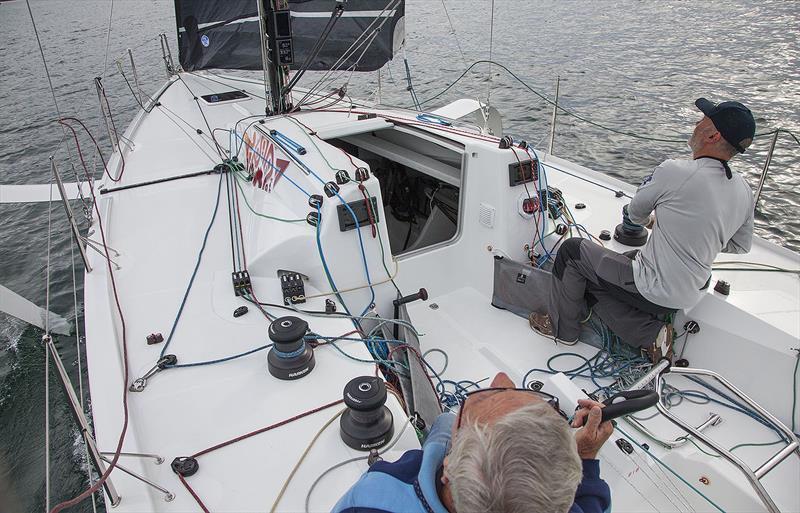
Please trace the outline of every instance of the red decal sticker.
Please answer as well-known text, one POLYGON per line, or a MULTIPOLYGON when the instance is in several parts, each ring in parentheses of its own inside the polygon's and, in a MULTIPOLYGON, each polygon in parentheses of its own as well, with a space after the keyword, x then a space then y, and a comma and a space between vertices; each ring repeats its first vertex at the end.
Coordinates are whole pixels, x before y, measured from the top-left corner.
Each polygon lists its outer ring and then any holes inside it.
POLYGON ((253 177, 253 185, 269 193, 273 191, 291 162, 276 157, 274 143, 268 138, 256 131, 252 139, 248 133, 244 134, 244 140, 246 148, 246 168, 253 177))

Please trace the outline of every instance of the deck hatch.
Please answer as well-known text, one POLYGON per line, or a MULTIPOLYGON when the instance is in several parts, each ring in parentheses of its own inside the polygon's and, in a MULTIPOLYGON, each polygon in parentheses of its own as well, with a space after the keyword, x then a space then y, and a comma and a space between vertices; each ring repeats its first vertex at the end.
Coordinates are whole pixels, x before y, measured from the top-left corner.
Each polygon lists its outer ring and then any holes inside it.
POLYGON ((214 93, 206 95, 202 95, 201 97, 206 103, 210 104, 214 104, 231 101, 240 100, 249 98, 249 95, 241 91, 225 91, 227 92, 214 93))

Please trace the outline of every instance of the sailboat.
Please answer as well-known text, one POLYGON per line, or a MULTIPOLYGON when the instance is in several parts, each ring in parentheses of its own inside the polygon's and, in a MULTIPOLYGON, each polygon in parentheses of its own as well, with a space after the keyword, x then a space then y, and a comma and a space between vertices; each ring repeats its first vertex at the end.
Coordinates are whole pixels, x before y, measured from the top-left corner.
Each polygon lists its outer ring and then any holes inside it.
MULTIPOLYGON (((750 254, 721 257, 714 269, 713 284, 695 307, 675 314, 676 359, 654 365, 628 349, 599 323, 568 349, 531 331, 524 315, 527 305, 508 292, 508 282, 527 282, 535 293, 563 239, 579 235, 621 252, 632 249, 612 234, 636 188, 502 133, 498 112, 478 100, 464 99, 423 112, 357 102, 339 85, 347 74, 379 70, 405 42, 403 0, 175 1, 179 60, 174 63, 166 36, 160 38, 168 80, 150 97, 137 89, 133 68, 124 76, 141 109, 122 134, 107 124, 115 150, 94 179, 86 166, 84 184, 59 187, 69 217, 69 199, 80 192, 92 198, 93 220, 85 236, 71 224, 85 268, 85 326, 92 424, 70 395, 96 473, 85 493, 52 509, 57 512, 102 490, 107 505, 119 512, 224 511, 328 511, 375 459, 393 460, 419 445, 439 412, 457 409, 464 394, 503 370, 519 385, 552 393, 567 410, 588 393, 603 398, 623 390, 652 390, 658 404, 618 417, 616 433, 598 455, 617 511, 800 511, 800 444, 795 433, 800 305, 796 253, 756 237, 750 254), (218 69, 263 70, 263 79, 218 73, 218 69), (311 88, 296 85, 306 71, 325 71, 311 88)), ((78 118, 60 120, 84 166, 95 137, 78 118)), ((105 113, 112 111, 100 81, 97 93, 105 113)), ((58 355, 48 328, 44 342, 58 355)))

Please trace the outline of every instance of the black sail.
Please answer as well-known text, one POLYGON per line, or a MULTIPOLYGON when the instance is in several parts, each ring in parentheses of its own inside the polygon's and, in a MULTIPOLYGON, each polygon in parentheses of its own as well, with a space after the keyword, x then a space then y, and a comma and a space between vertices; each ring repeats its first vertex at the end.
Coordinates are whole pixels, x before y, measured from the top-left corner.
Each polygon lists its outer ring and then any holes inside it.
MULTIPOLYGON (((221 69, 260 70, 262 66, 257 0, 175 0, 180 62, 184 70, 189 71, 214 68, 221 69)), ((310 64, 309 70, 327 70, 335 67, 349 69, 354 65, 357 71, 374 71, 390 60, 404 40, 404 0, 349 0, 344 3, 344 13, 334 27, 321 50, 310 64), (350 50, 351 55, 339 64, 340 59, 358 39, 366 42, 354 51, 350 50), (369 34, 379 26, 381 30, 373 37, 369 34)), ((329 20, 337 0, 289 0, 293 33, 294 63, 290 68, 298 69, 306 59, 329 20)))

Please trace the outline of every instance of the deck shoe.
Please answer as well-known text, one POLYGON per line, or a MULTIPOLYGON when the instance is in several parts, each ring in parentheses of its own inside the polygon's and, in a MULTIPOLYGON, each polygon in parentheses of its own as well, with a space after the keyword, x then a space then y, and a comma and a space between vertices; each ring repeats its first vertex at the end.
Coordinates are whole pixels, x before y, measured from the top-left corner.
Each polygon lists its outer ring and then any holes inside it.
POLYGON ((560 342, 567 345, 574 345, 577 343, 577 339, 573 341, 567 341, 559 339, 554 336, 552 322, 548 314, 544 314, 535 312, 532 312, 529 317, 529 323, 531 328, 539 334, 552 339, 557 343, 560 342))
POLYGON ((642 350, 645 356, 650 359, 651 363, 654 365, 663 358, 667 358, 671 361, 673 357, 673 330, 671 324, 665 324, 659 332, 655 340, 652 345, 643 347, 642 350))

